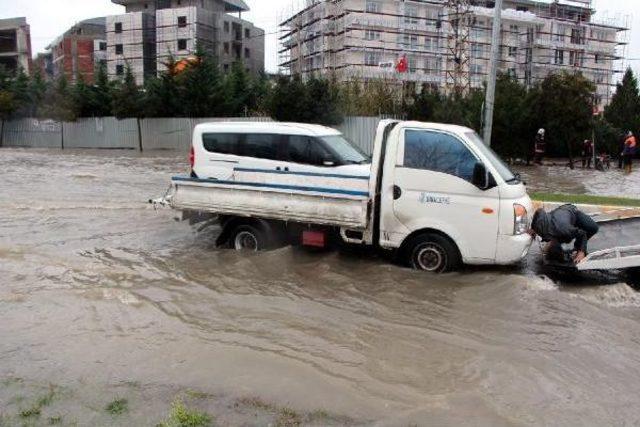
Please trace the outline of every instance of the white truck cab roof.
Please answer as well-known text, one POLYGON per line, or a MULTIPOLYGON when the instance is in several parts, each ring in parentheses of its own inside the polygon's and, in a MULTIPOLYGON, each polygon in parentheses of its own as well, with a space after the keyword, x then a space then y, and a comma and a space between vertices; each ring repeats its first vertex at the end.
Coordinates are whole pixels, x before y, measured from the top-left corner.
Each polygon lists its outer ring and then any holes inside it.
POLYGON ((399 123, 404 127, 408 127, 422 129, 436 130, 448 132, 458 134, 465 134, 471 132, 475 132, 471 129, 463 126, 447 124, 427 122, 407 121, 403 121, 399 123))
POLYGON ((274 122, 213 122, 200 124, 196 126, 194 132, 199 133, 260 133, 309 136, 319 136, 340 135, 340 132, 331 128, 319 125, 296 123, 274 122))

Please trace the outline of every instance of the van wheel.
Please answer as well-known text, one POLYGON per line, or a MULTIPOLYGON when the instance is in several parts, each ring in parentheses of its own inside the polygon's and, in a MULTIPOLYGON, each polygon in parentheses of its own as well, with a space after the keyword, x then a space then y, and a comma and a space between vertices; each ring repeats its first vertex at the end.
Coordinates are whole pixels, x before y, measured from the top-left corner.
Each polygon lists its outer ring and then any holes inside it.
POLYGON ((246 225, 240 225, 234 229, 230 236, 229 243, 230 248, 239 251, 255 252, 264 250, 268 248, 268 240, 264 232, 253 226, 244 224, 246 225))
POLYGON ((405 258, 408 262, 409 266, 415 269, 435 273, 443 273, 453 271, 459 268, 461 261, 461 257, 456 246, 450 239, 435 233, 424 233, 411 238, 405 245, 405 258))

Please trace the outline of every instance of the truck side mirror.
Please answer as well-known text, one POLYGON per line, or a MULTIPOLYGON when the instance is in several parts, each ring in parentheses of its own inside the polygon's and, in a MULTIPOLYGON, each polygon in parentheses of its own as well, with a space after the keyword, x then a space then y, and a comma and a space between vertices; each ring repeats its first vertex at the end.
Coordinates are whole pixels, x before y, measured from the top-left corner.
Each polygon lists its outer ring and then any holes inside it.
POLYGON ((472 180, 472 184, 482 190, 488 190, 490 187, 490 177, 485 165, 479 162, 474 165, 472 180))

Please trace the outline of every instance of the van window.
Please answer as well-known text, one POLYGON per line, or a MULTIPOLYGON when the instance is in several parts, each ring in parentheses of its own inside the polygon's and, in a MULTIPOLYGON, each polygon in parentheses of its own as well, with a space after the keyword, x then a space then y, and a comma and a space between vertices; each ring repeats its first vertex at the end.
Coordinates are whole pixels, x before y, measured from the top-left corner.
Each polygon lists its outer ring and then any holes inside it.
POLYGON ((203 145, 206 151, 214 153, 237 155, 242 155, 241 148, 241 134, 230 134, 208 133, 202 135, 203 141, 203 145))
POLYGON ((477 159, 461 141, 450 135, 442 133, 429 131, 407 130, 405 134, 404 167, 409 168, 434 171, 456 176, 470 182, 473 176, 473 172, 477 159))
POLYGON ((322 165, 325 159, 333 158, 321 144, 320 142, 309 136, 297 136, 293 135, 289 137, 287 153, 289 161, 302 164, 318 165, 322 165))
POLYGON ((318 138, 323 141, 326 145, 338 158, 341 164, 361 164, 370 163, 370 159, 358 148, 341 135, 332 135, 318 138))
POLYGON ((246 137, 243 152, 245 156, 271 160, 279 160, 279 147, 282 137, 281 135, 267 134, 247 134, 246 137))

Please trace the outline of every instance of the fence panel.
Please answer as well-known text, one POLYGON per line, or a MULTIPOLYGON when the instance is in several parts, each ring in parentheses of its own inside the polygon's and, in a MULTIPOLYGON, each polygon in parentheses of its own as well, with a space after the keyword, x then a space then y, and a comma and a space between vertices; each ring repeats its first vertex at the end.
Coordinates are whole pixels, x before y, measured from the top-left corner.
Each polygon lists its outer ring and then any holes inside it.
POLYGON ((188 151, 190 146, 192 131, 193 127, 189 118, 152 118, 141 120, 142 142, 143 150, 173 150, 188 151))
POLYGON ((345 117, 344 122, 336 128, 346 136, 350 140, 363 150, 366 154, 371 155, 373 151, 373 146, 376 133, 377 127, 381 119, 380 117, 345 117))
POLYGON ((91 118, 79 119, 75 122, 65 122, 63 127, 64 133, 64 148, 92 148, 115 149, 139 149, 139 135, 137 119, 130 119, 118 120, 113 117, 105 117, 103 118, 91 118))
POLYGON ((60 123, 52 120, 42 120, 26 118, 17 120, 5 121, 3 132, 3 146, 8 147, 57 148, 61 148, 62 138, 60 123))
POLYGON ((173 150, 188 151, 190 147, 192 138, 193 130, 195 126, 202 123, 240 121, 254 121, 267 122, 272 120, 267 117, 244 117, 240 118, 161 118, 145 119, 141 121, 142 137, 143 150, 173 150))

